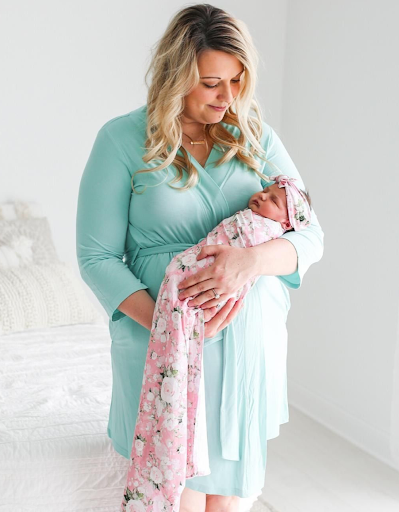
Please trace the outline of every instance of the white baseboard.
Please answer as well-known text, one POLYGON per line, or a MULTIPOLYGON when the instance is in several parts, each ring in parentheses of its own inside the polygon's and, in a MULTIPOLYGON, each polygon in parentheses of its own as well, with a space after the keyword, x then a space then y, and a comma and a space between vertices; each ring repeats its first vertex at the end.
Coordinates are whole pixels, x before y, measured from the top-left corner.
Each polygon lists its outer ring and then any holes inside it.
POLYGON ((390 449, 390 433, 376 429, 360 419, 352 415, 326 398, 307 388, 297 383, 290 380, 288 384, 288 398, 289 404, 333 432, 397 471, 399 471, 399 466, 392 456, 390 449))

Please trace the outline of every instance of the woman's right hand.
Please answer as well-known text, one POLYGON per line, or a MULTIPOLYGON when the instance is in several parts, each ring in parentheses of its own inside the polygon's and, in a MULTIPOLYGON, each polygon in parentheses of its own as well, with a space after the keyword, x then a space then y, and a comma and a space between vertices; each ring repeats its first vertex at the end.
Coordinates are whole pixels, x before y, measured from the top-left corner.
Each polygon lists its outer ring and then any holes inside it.
POLYGON ((226 327, 240 311, 243 305, 243 299, 235 300, 235 298, 230 298, 222 308, 218 311, 216 307, 210 308, 206 308, 204 311, 204 336, 207 338, 212 338, 220 331, 226 327))

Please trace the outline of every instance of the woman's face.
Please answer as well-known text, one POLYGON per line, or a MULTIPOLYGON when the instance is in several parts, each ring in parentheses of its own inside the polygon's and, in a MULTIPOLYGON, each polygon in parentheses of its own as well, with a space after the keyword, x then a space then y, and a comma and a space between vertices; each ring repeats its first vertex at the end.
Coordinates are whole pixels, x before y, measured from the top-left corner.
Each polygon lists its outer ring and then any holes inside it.
POLYGON ((185 96, 185 106, 182 118, 182 122, 196 122, 204 124, 211 124, 219 122, 223 119, 226 108, 230 106, 234 99, 238 94, 240 90, 240 79, 245 66, 233 55, 217 50, 207 50, 202 52, 198 60, 198 67, 200 79, 200 83, 185 96), (224 107, 221 111, 212 107, 224 107))

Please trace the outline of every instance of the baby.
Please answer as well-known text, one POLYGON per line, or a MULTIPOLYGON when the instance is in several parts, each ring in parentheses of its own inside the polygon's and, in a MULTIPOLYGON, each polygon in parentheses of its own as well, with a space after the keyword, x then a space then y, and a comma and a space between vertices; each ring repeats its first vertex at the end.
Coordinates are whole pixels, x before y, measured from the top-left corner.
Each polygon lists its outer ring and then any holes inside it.
MULTIPOLYGON (((222 221, 201 241, 173 258, 166 269, 155 306, 143 378, 138 414, 134 433, 130 464, 121 511, 155 511, 179 512, 180 497, 185 485, 185 479, 210 474, 206 429, 204 381, 202 377, 202 354, 204 338, 204 310, 186 305, 193 297, 179 300, 179 283, 199 270, 210 266, 214 261, 214 257, 210 256, 197 261, 196 257, 203 246, 221 244, 244 248, 251 247, 279 237, 286 231, 303 229, 310 224, 311 208, 309 195, 295 186, 295 179, 283 175, 268 178, 275 183, 250 196, 247 208, 222 221)), ((236 300, 245 296, 260 276, 255 276, 236 293, 236 300)), ((217 306, 222 307, 228 300, 224 300, 217 306)), ((213 289, 216 299, 218 294, 213 289)))
MULTIPOLYGON (((284 231, 295 230, 294 226, 291 225, 287 202, 287 195, 285 191, 285 185, 280 186, 277 182, 275 184, 265 187, 263 190, 252 195, 249 201, 248 206, 253 212, 261 216, 280 223, 284 231)), ((302 205, 298 202, 296 205, 297 215, 295 224, 298 225, 303 222, 303 226, 310 224, 309 218, 304 216, 305 214, 301 207, 302 205)), ((300 191, 303 195, 303 209, 307 209, 306 204, 310 209, 311 205, 310 195, 306 192, 300 191)), ((280 183, 283 183, 283 178, 281 178, 280 183)))

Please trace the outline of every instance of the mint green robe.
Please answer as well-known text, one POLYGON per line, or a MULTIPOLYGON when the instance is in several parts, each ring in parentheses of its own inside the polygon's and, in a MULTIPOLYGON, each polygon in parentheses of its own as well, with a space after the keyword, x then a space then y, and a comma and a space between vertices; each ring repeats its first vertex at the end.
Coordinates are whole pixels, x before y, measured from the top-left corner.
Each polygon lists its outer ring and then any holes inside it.
MULTIPOLYGON (((109 316, 113 385, 108 427, 108 434, 116 451, 128 459, 130 454, 139 401, 149 336, 149 331, 117 309, 121 302, 136 291, 146 289, 155 301, 166 267, 174 255, 197 243, 223 219, 246 207, 250 196, 267 184, 236 158, 218 167, 214 165, 223 153, 215 144, 204 167, 191 157, 201 177, 197 186, 185 192, 172 189, 166 184, 176 175, 174 165, 165 170, 135 175, 134 186, 139 193, 148 185, 143 195, 133 194, 131 187, 131 177, 134 170, 156 167, 155 163, 145 164, 142 160, 145 150, 146 104, 127 114, 110 119, 99 130, 82 176, 79 192, 76 225, 76 250, 81 276, 95 294, 109 316)), ((208 443, 211 474, 186 480, 186 487, 209 494, 232 495, 248 497, 260 491, 264 484, 267 455, 267 440, 279 436, 279 425, 289 421, 286 380, 287 335, 286 320, 290 305, 288 288, 299 288, 309 266, 321 258, 323 251, 323 233, 313 209, 312 225, 303 231, 286 233, 281 236, 294 244, 298 257, 298 269, 293 274, 284 276, 262 276, 246 297, 244 307, 233 321, 213 338, 205 339, 203 360, 205 384, 208 443)), ((278 136, 270 126, 263 122, 264 129, 261 144, 267 151, 267 159, 277 166, 283 174, 298 178, 298 185, 304 187, 301 177, 278 136)), ((276 169, 260 159, 265 175, 275 174, 276 169)), ((236 137, 239 129, 223 123, 236 137)), ((172 186, 182 187, 181 182, 172 186)))

